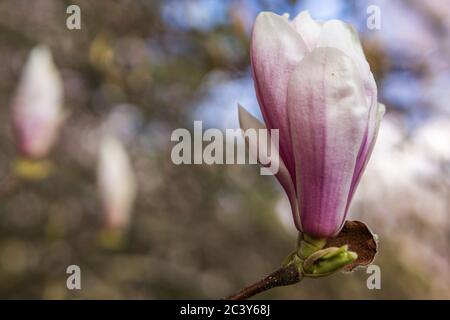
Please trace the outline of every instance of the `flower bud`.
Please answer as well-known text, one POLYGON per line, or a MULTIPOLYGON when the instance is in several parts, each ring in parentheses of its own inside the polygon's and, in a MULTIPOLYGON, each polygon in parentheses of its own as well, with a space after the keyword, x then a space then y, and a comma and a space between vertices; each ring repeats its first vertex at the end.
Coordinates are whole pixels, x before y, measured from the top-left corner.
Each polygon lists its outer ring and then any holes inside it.
POLYGON ((52 56, 50 50, 44 46, 38 46, 31 51, 24 69, 12 103, 12 113, 14 130, 17 150, 21 156, 30 159, 38 159, 43 158, 47 155, 57 139, 59 129, 64 118, 62 110, 63 98, 63 86, 61 78, 57 69, 53 62, 52 56))
POLYGON ((114 138, 110 137, 106 137, 101 141, 97 175, 99 197, 101 202, 103 215, 106 227, 113 229, 122 229, 127 227, 129 223, 133 205, 136 194, 136 179, 127 154, 121 142, 114 138))
POLYGON ((348 251, 348 247, 349 246, 345 245, 338 248, 336 247, 331 247, 317 251, 306 259, 303 264, 304 272, 304 276, 309 277, 319 277, 326 276, 339 270, 350 263, 356 260, 358 256, 355 252, 348 251))
MULTIPOLYGON (((267 130, 279 129, 279 162, 281 170, 276 176, 289 197, 295 224, 298 230, 315 238, 328 238, 337 235, 344 224, 351 201, 374 146, 384 108, 377 100, 377 87, 356 32, 350 25, 338 20, 319 22, 312 19, 305 10, 292 20, 269 12, 261 12, 255 21, 251 42, 251 63, 257 97, 267 130)), ((246 113, 240 110, 240 117, 250 118, 246 113)))

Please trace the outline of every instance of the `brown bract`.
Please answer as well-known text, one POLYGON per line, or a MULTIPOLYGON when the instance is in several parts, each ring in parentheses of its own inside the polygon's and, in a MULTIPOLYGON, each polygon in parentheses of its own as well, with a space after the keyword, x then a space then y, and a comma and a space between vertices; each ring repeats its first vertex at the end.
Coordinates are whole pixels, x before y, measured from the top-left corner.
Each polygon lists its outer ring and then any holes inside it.
POLYGON ((373 234, 363 222, 357 221, 346 221, 344 226, 340 232, 336 237, 328 239, 325 247, 339 247, 347 244, 350 251, 354 251, 358 254, 358 258, 353 262, 344 267, 343 271, 353 271, 355 268, 368 265, 374 261, 377 251, 377 235, 373 234))

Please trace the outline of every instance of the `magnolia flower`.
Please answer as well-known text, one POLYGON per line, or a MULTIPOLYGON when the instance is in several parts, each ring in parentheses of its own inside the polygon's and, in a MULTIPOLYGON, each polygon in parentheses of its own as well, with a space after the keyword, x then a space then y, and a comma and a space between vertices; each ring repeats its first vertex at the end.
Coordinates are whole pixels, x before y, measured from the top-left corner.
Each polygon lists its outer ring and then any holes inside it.
POLYGON ((98 183, 98 190, 106 226, 110 228, 115 228, 119 229, 127 226, 129 222, 136 193, 136 182, 134 173, 130 161, 122 144, 117 139, 110 137, 106 137, 101 141, 97 175, 98 183))
MULTIPOLYGON (((280 140, 279 145, 280 169, 276 176, 288 195, 297 229, 311 236, 324 238, 336 235, 343 226, 352 198, 374 146, 380 121, 384 112, 384 106, 377 101, 377 87, 365 57, 357 34, 351 26, 338 20, 319 22, 312 19, 307 11, 303 11, 291 21, 287 17, 265 12, 259 14, 254 25, 251 44, 251 61, 256 93, 267 129, 279 129, 280 140)), ((240 122, 243 129, 254 128, 256 119, 240 108, 240 122)))
POLYGON ((17 149, 21 155, 27 158, 34 159, 45 157, 48 153, 55 142, 61 125, 64 118, 62 107, 63 101, 63 87, 60 75, 53 62, 51 53, 47 47, 43 46, 38 46, 31 51, 29 57, 22 74, 21 79, 13 100, 12 107, 13 124, 16 140, 17 149))

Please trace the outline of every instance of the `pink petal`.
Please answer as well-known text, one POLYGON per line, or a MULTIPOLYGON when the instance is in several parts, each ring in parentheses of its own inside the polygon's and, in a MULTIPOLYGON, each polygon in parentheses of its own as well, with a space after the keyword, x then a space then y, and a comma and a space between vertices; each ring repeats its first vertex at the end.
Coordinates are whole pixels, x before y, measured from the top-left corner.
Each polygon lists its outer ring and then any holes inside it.
POLYGON ((366 129, 369 109, 363 83, 357 66, 348 55, 334 48, 319 48, 310 53, 299 63, 290 80, 288 90, 288 104, 289 122, 293 144, 296 170, 296 184, 300 207, 300 214, 303 231, 313 236, 322 237, 330 237, 337 233, 346 214, 345 210, 357 159, 366 129))
POLYGON ((273 13, 263 12, 257 16, 253 30, 251 45, 251 61, 256 93, 267 128, 280 130, 280 154, 289 171, 291 176, 295 176, 295 168, 291 144, 290 134, 288 126, 286 102, 288 81, 295 67, 302 59, 307 49, 305 44, 300 35, 293 28, 287 18, 279 16, 273 13))
MULTIPOLYGON (((369 121, 367 133, 367 137, 364 142, 361 148, 360 154, 358 156, 356 165, 347 202, 346 208, 346 212, 347 212, 351 203, 352 199, 360 180, 369 160, 373 150, 378 134, 380 124, 383 116, 385 112, 385 107, 383 104, 377 103, 376 108, 372 108, 376 111, 375 116, 370 118, 369 121)), ((342 221, 342 225, 343 223, 346 221, 342 221)))

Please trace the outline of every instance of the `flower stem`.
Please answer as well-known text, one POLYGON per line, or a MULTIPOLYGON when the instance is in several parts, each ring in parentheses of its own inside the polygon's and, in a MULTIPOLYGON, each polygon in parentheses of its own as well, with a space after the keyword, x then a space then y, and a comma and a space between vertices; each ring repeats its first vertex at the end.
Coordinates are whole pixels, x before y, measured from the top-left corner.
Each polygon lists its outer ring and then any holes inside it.
POLYGON ((329 247, 325 248, 327 241, 326 239, 320 239, 311 237, 306 234, 300 234, 297 245, 297 249, 288 256, 281 267, 263 279, 243 289, 239 292, 226 298, 226 300, 242 300, 250 298, 257 294, 276 287, 291 285, 300 282, 305 277, 317 278, 330 275, 338 271, 347 265, 354 262, 358 257, 357 253, 348 250, 348 245, 343 245, 339 247, 329 247))
POLYGON ((291 265, 284 266, 278 269, 263 279, 243 289, 239 292, 226 298, 225 300, 244 300, 250 298, 255 295, 275 287, 291 285, 297 283, 301 281, 303 277, 296 266, 293 264, 289 264, 291 265))

